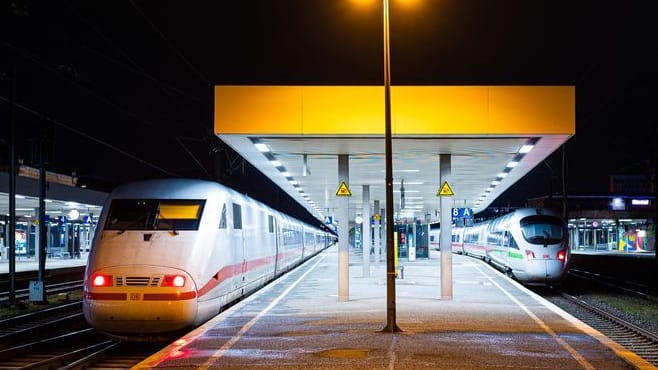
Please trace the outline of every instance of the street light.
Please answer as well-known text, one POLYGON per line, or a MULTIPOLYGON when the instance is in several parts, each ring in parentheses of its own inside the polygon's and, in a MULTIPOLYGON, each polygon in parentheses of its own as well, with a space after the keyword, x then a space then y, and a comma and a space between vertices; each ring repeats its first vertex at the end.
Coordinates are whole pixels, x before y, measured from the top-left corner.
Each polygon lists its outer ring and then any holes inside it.
MULTIPOLYGON (((385 108, 385 168, 386 198, 386 229, 387 279, 387 324, 383 331, 390 332, 397 332, 401 331, 396 323, 396 293, 395 280, 396 276, 395 267, 393 222, 394 217, 392 147, 391 112, 390 90, 391 84, 390 59, 389 18, 389 0, 382 0, 383 14, 383 37, 385 108)), ((404 0, 407 2, 414 2, 411 0, 404 0)))
POLYGON ((386 230, 387 276, 387 324, 383 331, 390 332, 397 332, 401 331, 396 323, 396 290, 395 281, 396 275, 395 268, 393 220, 394 215, 393 198, 392 142, 390 88, 391 83, 390 62, 389 16, 389 0, 383 0, 383 27, 384 71, 385 125, 385 160, 386 204, 386 230))

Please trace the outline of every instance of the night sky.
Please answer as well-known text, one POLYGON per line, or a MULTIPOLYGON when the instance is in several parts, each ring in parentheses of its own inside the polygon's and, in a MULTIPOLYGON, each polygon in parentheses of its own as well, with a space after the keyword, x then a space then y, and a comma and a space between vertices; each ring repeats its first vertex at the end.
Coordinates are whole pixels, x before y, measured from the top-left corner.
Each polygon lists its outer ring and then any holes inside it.
MULTIPOLYGON (((0 1, 0 137, 3 146, 0 165, 7 166, 10 84, 14 75, 17 129, 16 154, 30 164, 31 145, 41 133, 52 140, 54 150, 48 169, 63 173, 76 173, 81 183, 107 192, 120 183, 145 178, 175 176, 213 178, 288 212, 291 208, 285 195, 275 190, 264 192, 257 171, 245 164, 212 133, 213 86, 223 84, 349 84, 370 85, 383 84, 381 3, 374 0, 150 1, 50 1, 0 1)), ((658 82, 658 4, 654 1, 521 1, 431 0, 391 1, 391 63, 393 84, 436 85, 543 84, 576 86, 576 135, 565 145, 569 194, 607 194, 609 174, 649 174, 655 166, 658 121, 652 94, 658 82)), ((495 202, 501 205, 522 205, 526 198, 560 191, 562 179, 562 153, 560 149, 495 202)))

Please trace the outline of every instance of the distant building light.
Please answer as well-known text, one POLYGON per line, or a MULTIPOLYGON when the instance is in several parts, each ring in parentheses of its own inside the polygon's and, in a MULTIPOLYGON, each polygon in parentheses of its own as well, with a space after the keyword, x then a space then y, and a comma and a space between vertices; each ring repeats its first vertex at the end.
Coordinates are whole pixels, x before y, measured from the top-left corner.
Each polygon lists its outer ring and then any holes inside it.
POLYGON ((77 220, 79 218, 80 214, 76 209, 72 209, 68 214, 68 218, 72 220, 77 220))
POLYGON ((612 210, 625 210, 625 203, 623 199, 618 197, 612 199, 611 206, 612 210))
POLYGON ((650 204, 650 203, 649 199, 632 199, 631 201, 632 205, 641 206, 649 206, 650 204))
POLYGON ((524 145, 519 149, 518 153, 527 153, 531 151, 534 147, 534 145, 524 145))

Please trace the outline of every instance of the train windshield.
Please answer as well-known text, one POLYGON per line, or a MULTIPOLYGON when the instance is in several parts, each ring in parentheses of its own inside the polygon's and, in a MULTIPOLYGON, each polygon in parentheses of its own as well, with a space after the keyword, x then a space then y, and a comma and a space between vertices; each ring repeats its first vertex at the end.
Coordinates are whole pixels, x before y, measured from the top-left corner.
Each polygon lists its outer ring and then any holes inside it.
POLYGON ((121 231, 130 230, 197 230, 199 225, 201 214, 206 200, 134 199, 114 199, 111 204, 105 227, 106 230, 117 230, 121 231))
POLYGON ((559 218, 543 215, 524 217, 520 222, 522 234, 527 241, 532 244, 538 244, 543 245, 560 243, 564 237, 564 226, 559 218))

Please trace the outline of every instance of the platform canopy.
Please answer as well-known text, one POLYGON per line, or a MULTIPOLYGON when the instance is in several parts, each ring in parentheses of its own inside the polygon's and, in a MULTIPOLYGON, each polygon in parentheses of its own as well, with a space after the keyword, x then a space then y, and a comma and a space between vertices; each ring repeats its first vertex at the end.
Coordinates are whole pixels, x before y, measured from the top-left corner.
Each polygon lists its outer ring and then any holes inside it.
MULTIPOLYGON (((484 209, 500 195, 575 134, 575 90, 573 86, 391 86, 393 166, 395 208, 396 218, 438 220, 440 182, 439 175, 439 154, 451 154, 451 199, 455 207, 471 208, 475 213, 484 209), (399 193, 404 182, 405 208, 400 210, 399 193)), ((216 86, 214 121, 216 135, 321 220, 334 214, 340 184, 338 180, 338 154, 349 154, 350 220, 362 211, 362 185, 370 185, 370 200, 380 200, 383 209, 385 198, 385 151, 384 86, 216 86)))

